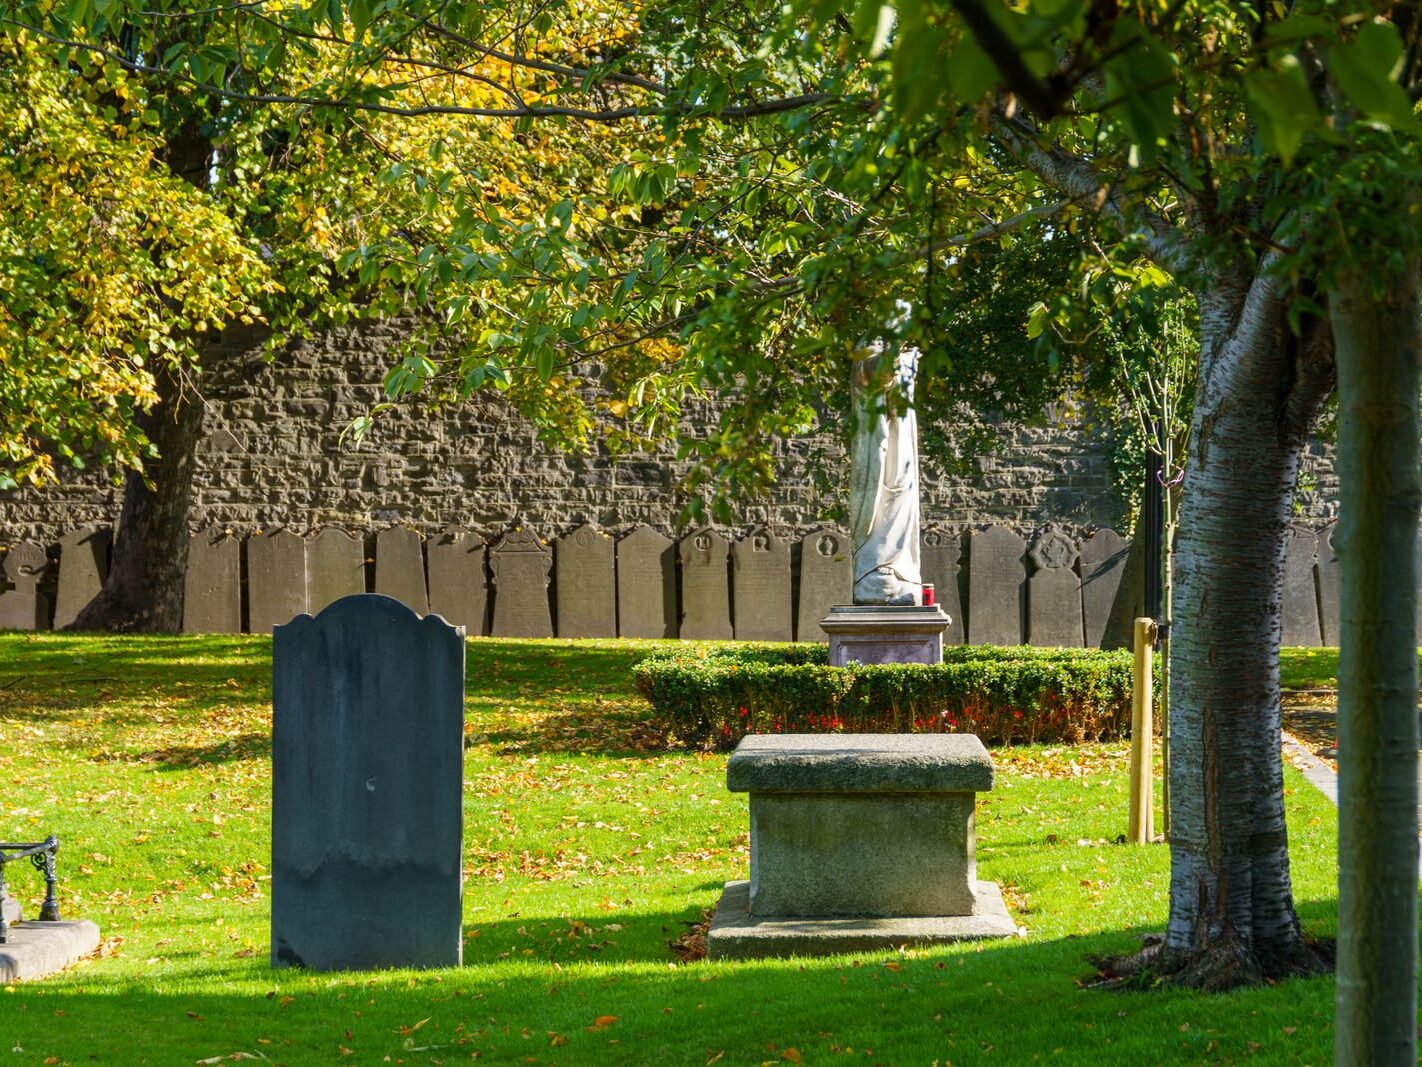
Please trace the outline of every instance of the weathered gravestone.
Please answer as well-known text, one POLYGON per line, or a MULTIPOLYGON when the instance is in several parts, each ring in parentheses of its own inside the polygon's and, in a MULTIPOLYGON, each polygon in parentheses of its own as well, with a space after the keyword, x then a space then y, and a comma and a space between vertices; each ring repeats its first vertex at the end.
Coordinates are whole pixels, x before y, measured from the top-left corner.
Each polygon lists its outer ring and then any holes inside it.
POLYGON ((1081 647, 1083 642, 1083 626, 1081 582, 1074 567, 1078 554, 1077 547, 1071 538, 1057 528, 1049 527, 1039 533, 1028 554, 1036 569, 1029 580, 1028 599, 1028 640, 1033 646, 1081 647))
POLYGON ((221 527, 209 527, 190 536, 188 562, 185 578, 183 629, 189 633, 241 633, 240 540, 221 527))
POLYGON ((631 638, 675 638, 678 633, 676 590, 676 547, 672 541, 650 527, 645 525, 637 527, 619 541, 616 547, 616 569, 619 635, 631 638))
POLYGON ((1022 538, 1002 527, 990 527, 969 532, 968 619, 967 640, 973 644, 1021 645, 1025 586, 1024 556, 1026 545, 1022 538))
POLYGON ((432 616, 422 619, 394 598, 362 593, 336 602, 316 617, 302 615, 275 630, 273 650, 272 964, 324 970, 455 966, 462 961, 461 897, 464 631, 432 616))
POLYGON ((733 635, 731 620, 727 565, 728 547, 726 540, 715 530, 708 527, 694 531, 682 539, 679 546, 681 569, 681 617, 680 636, 685 639, 731 639, 733 635))
POLYGON ((923 582, 934 586, 935 602, 952 619, 942 638, 945 644, 962 644, 965 636, 965 622, 959 586, 961 547, 959 538, 950 532, 931 527, 921 534, 921 573, 923 582))
POLYGON ((734 603, 734 633, 737 640, 791 641, 793 637, 790 560, 790 545, 763 527, 753 531, 730 546, 734 603))
POLYGON ((60 540, 60 555, 54 623, 54 628, 58 630, 70 625, 78 615, 101 591, 107 571, 108 553, 111 536, 108 528, 81 528, 64 535, 60 540))
POLYGON ((306 556, 308 613, 318 614, 327 606, 344 597, 366 592, 364 538, 341 529, 330 527, 322 530, 307 543, 306 556))
POLYGON ((1282 645, 1287 646, 1315 647, 1322 644, 1315 577, 1315 559, 1317 552, 1317 537, 1311 529, 1290 526, 1287 537, 1281 609, 1282 621, 1282 645))
POLYGON ((1093 648, 1101 647, 1122 578, 1131 543, 1111 529, 1103 528, 1095 531, 1081 546, 1080 556, 1081 584, 1085 646, 1093 648))
POLYGON ((490 553, 490 564, 494 585, 494 599, 492 635, 498 637, 553 637, 553 631, 549 604, 548 581, 553 559, 537 535, 530 530, 520 528, 505 533, 494 545, 490 553))
POLYGON ((826 641, 829 636, 820 628, 820 620, 826 617, 833 607, 852 603, 853 572, 850 542, 847 534, 839 530, 821 528, 806 534, 800 541, 800 579, 797 608, 796 639, 803 642, 826 641))
POLYGON ((288 530, 278 530, 272 533, 251 535, 246 542, 248 570, 248 597, 249 633, 269 634, 275 626, 283 624, 307 610, 306 585, 306 542, 288 530))
POLYGON ((452 624, 463 626, 467 634, 481 636, 486 632, 487 593, 484 557, 486 541, 476 533, 451 527, 427 541, 427 558, 430 610, 452 624))
POLYGON ((395 598, 419 614, 427 614, 429 609, 423 551, 423 540, 418 532, 408 527, 398 526, 380 530, 376 536, 375 571, 375 592, 395 598))
POLYGON ((48 567, 48 559, 43 547, 32 542, 23 542, 11 547, 0 562, 0 566, 9 588, 0 587, 0 629, 33 630, 44 628, 47 624, 48 600, 38 592, 38 586, 48 567))
POLYGON ((557 624, 557 636, 571 638, 612 637, 617 635, 615 559, 615 546, 611 537, 590 524, 584 524, 555 540, 557 624))
POLYGON ((1317 532, 1317 573, 1322 644, 1338 648, 1340 641, 1341 611, 1341 585, 1340 562, 1333 540, 1338 528, 1336 521, 1317 532))

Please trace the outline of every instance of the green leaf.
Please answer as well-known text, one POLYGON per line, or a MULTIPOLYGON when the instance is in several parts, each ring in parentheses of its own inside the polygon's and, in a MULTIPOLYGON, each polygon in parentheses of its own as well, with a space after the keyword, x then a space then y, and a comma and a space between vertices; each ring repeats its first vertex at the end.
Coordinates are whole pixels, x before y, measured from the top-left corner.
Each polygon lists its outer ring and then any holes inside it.
POLYGON ((1316 103, 1299 59, 1291 54, 1282 57, 1273 69, 1253 71, 1246 79, 1246 90, 1263 134, 1270 148, 1288 165, 1307 134, 1323 128, 1322 115, 1316 103))
POLYGON ((1352 104, 1370 120, 1414 134, 1422 134, 1422 124, 1418 123, 1406 93, 1394 79, 1402 58, 1403 44, 1396 28, 1388 22, 1370 22, 1360 29, 1354 41, 1337 45, 1329 52, 1329 69, 1337 83, 1352 104))

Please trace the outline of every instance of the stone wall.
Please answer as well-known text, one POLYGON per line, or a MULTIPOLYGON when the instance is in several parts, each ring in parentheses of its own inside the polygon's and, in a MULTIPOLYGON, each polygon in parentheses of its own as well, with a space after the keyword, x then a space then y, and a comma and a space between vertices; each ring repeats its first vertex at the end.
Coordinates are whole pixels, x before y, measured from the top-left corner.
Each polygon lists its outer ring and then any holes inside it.
MULTIPOLYGON (((224 525, 241 534, 282 525, 302 532, 325 525, 364 528, 400 522, 430 534, 451 524, 469 527, 490 536, 522 522, 551 536, 587 521, 617 531, 642 522, 674 535, 682 504, 674 488, 684 468, 668 454, 614 458, 603 450, 568 456, 538 442, 533 428, 493 397, 446 408, 402 407, 381 420, 360 446, 340 443, 341 430, 379 399, 387 348, 398 336, 398 324, 365 324, 299 343, 268 364, 255 349, 232 349, 203 387, 208 410, 190 526, 224 525)), ((1111 485, 1106 446, 1090 433, 1069 426, 1003 428, 1000 449, 975 459, 971 476, 950 475, 936 456, 924 454, 923 521, 959 528, 992 521, 1025 532, 1053 522, 1077 531, 1121 522, 1119 499, 1111 485)), ((0 493, 0 544, 29 540, 54 544, 65 530, 113 522, 121 493, 95 472, 44 489, 0 493)), ((736 527, 767 523, 786 532, 807 530, 832 517, 839 500, 818 490, 810 473, 814 456, 834 470, 844 452, 832 434, 787 442, 779 460, 779 481, 769 500, 746 501, 734 517, 736 527)), ((1335 487, 1327 449, 1312 452, 1301 515, 1317 522, 1332 516, 1335 487)))

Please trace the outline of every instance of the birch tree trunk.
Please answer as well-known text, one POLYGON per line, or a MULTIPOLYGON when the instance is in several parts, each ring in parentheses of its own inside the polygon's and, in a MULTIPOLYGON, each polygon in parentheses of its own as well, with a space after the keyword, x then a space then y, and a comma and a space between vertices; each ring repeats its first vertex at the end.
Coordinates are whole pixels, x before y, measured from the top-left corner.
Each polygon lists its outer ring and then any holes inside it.
POLYGON ((1341 643, 1339 673, 1339 926, 1335 1060, 1340 1064, 1414 1065, 1417 1061, 1418 795, 1417 523, 1422 489, 1418 453, 1418 361, 1422 351, 1419 263, 1415 258, 1377 295, 1365 277, 1344 276, 1329 304, 1337 346, 1340 407, 1338 466, 1342 496, 1338 538, 1342 585, 1341 643))
POLYGON ((1303 937, 1293 903, 1283 796, 1278 658, 1285 540, 1301 449, 1332 383, 1331 343, 1326 323, 1311 319, 1300 337, 1288 331, 1285 283, 1262 270, 1252 278, 1225 280, 1201 292, 1202 358, 1175 557, 1176 577, 1170 694, 1171 904, 1166 940, 1154 966, 1181 984, 1216 989, 1324 967, 1303 937))

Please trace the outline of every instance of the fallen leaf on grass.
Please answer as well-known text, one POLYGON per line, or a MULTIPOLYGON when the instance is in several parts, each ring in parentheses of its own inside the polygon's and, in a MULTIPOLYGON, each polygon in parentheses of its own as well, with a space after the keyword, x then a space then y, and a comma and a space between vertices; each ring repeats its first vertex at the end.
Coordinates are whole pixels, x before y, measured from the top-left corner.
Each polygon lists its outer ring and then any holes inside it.
POLYGON ((600 1015, 595 1020, 592 1026, 587 1027, 588 1032, 594 1033, 603 1031, 615 1024, 619 1021, 619 1017, 614 1015, 600 1015))
POLYGON ((408 1036, 419 1030, 429 1022, 432 1017, 427 1017, 408 1027, 404 1026, 399 1027, 396 1032, 403 1036, 408 1036))
POLYGON ((781 1059, 792 1063, 799 1064, 803 1062, 800 1052, 795 1047, 788 1047, 781 1052, 781 1059))

